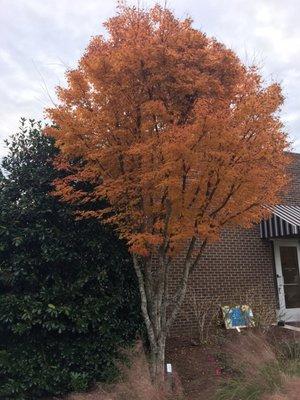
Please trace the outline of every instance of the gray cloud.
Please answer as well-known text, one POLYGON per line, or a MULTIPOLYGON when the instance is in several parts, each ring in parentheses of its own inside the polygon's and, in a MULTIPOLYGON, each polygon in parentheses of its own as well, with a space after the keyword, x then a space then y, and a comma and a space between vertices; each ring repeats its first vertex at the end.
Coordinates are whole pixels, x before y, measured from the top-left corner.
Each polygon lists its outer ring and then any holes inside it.
MULTIPOLYGON (((17 129, 20 116, 43 119, 43 109, 55 100, 55 86, 64 82, 64 72, 66 68, 75 66, 91 36, 104 32, 102 23, 115 12, 116 2, 108 0, 50 0, 46 1, 34 0, 0 0, 0 35, 1 39, 0 54, 0 115, 1 119, 0 138, 6 137, 17 129)), ((296 0, 285 2, 281 0, 211 0, 207 1, 195 0, 173 0, 168 3, 178 17, 192 16, 196 27, 215 37, 237 52, 244 61, 249 63, 255 60, 262 68, 262 73, 267 81, 275 80, 280 82, 284 90, 286 101, 282 111, 282 118, 296 150, 300 151, 300 63, 300 26, 298 22, 298 16, 300 12, 300 3, 296 0)), ((4 146, 0 144, 0 155, 5 153, 4 146)), ((151 5, 155 1, 147 1, 146 5, 151 5)))

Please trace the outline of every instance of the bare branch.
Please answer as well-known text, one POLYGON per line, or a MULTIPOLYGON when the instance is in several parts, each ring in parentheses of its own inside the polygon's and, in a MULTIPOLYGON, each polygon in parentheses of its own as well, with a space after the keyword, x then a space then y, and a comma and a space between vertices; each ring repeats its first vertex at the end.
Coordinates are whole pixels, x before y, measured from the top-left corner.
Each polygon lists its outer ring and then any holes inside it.
POLYGON ((201 244, 200 248, 194 261, 191 261, 191 257, 195 245, 195 241, 191 248, 190 257, 186 261, 185 266, 180 283, 179 282, 178 288, 173 304, 173 309, 171 312, 166 324, 168 330, 170 328, 175 319, 184 300, 187 288, 188 283, 188 279, 190 274, 197 264, 207 244, 207 240, 204 240, 201 244))

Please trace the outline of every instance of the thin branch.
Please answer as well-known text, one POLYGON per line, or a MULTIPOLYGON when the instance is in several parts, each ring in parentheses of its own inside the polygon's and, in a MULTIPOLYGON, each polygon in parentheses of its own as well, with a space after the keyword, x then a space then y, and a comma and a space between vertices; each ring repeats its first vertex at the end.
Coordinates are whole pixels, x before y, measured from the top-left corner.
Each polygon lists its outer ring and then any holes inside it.
POLYGON ((212 217, 213 217, 226 206, 228 202, 241 186, 241 183, 237 185, 233 184, 231 185, 230 190, 228 194, 225 198, 221 205, 213 211, 211 212, 209 216, 212 217))

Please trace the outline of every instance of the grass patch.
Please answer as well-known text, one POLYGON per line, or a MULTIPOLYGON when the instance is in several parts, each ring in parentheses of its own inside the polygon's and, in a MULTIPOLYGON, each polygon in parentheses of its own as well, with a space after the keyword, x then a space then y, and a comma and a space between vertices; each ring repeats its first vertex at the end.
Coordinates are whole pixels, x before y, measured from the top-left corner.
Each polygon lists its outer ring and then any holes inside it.
POLYGON ((251 334, 241 335, 237 342, 228 346, 226 353, 231 355, 230 360, 231 367, 234 372, 232 377, 224 381, 215 396, 215 400, 260 400, 266 398, 263 396, 285 392, 288 382, 295 377, 300 377, 300 342, 296 341, 276 343, 276 346, 271 346, 263 336, 251 334))
POLYGON ((216 400, 257 400, 261 399, 262 395, 266 393, 272 393, 282 388, 284 383, 284 377, 278 363, 265 365, 256 370, 254 374, 252 373, 250 377, 242 373, 238 376, 232 379, 230 379, 217 391, 216 400))
POLYGON ((65 400, 184 400, 179 380, 176 383, 176 387, 171 391, 168 387, 158 388, 151 382, 148 362, 141 343, 140 341, 136 346, 137 347, 122 352, 123 362, 118 364, 120 375, 118 381, 113 384, 100 386, 90 393, 78 393, 70 394, 65 400))

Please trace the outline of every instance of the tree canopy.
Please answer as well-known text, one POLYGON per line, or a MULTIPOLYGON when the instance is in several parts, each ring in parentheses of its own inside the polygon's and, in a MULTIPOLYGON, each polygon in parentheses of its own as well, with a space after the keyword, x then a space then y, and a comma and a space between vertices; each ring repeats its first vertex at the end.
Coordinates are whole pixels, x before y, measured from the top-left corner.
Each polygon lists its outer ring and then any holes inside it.
POLYGON ((106 22, 107 36, 97 36, 92 39, 77 68, 67 71, 67 86, 58 88, 59 104, 46 112, 55 125, 45 131, 54 138, 61 152, 56 165, 68 175, 56 181, 56 194, 67 201, 79 205, 93 205, 92 209, 78 212, 83 216, 100 218, 116 227, 120 236, 126 239, 132 252, 142 300, 142 307, 155 364, 161 366, 153 373, 163 375, 164 348, 166 335, 183 301, 190 273, 196 266, 207 242, 217 240, 222 229, 228 226, 249 227, 267 214, 263 206, 276 204, 287 181, 285 169, 290 159, 285 151, 290 147, 278 114, 284 98, 278 83, 266 84, 255 66, 247 68, 233 51, 193 27, 190 19, 180 20, 168 9, 157 5, 148 10, 134 7, 120 6, 118 13, 106 22), (184 251, 181 278, 174 296, 170 296, 168 285, 170 266, 173 259, 180 251, 184 251), (108 208, 96 210, 93 204, 100 199, 107 199, 108 208), (90 190, 84 190, 80 182, 91 182, 90 190), (155 256, 158 260, 154 267, 152 262, 155 256))
MULTIPOLYGON (((231 50, 192 27, 190 19, 179 21, 169 10, 156 6, 149 11, 132 8, 121 8, 120 13, 105 24, 109 34, 107 38, 97 36, 91 41, 77 68, 67 73, 68 88, 58 88, 58 95, 61 102, 58 107, 48 110, 48 114, 57 126, 48 129, 48 134, 55 137, 64 157, 60 166, 70 168, 75 180, 88 180, 94 183, 94 192, 75 191, 72 185, 72 175, 57 184, 58 192, 68 200, 87 201, 106 197, 111 205, 106 211, 121 233, 130 243, 132 251, 144 255, 168 237, 168 247, 172 249, 193 236, 215 238, 221 227, 228 223, 248 226, 262 217, 261 204, 275 204, 286 180, 284 169, 287 160, 283 153, 288 144, 277 114, 284 98, 277 83, 266 86, 255 67, 247 68, 231 50), (84 162, 74 168, 64 162, 79 156, 84 162)), ((103 209, 88 215, 103 216, 103 209)))

